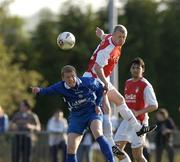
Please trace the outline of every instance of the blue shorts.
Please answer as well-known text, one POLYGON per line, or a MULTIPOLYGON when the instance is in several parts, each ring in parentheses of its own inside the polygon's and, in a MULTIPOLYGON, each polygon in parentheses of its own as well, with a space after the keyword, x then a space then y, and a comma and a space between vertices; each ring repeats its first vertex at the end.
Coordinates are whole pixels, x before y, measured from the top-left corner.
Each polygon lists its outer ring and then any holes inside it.
POLYGON ((91 122, 94 120, 99 120, 103 121, 102 115, 99 115, 95 113, 90 113, 88 114, 87 114, 79 116, 75 116, 71 115, 69 118, 69 120, 68 133, 72 133, 83 134, 87 127, 90 126, 91 122))

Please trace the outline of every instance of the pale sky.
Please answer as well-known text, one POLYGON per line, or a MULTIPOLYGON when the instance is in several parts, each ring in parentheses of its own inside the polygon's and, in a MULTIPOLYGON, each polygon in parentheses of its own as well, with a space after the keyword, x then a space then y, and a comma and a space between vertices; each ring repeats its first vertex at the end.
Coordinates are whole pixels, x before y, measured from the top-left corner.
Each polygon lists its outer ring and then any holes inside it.
MULTIPOLYGON (((69 0, 14 0, 14 2, 10 4, 9 10, 10 8, 10 13, 13 15, 19 15, 17 16, 27 17, 33 15, 33 14, 38 12, 41 9, 46 7, 50 8, 53 12, 57 12, 60 6, 63 2, 67 1, 69 0)), ((79 4, 92 4, 94 9, 96 10, 98 8, 105 5, 107 1, 108 0, 74 0, 74 3, 78 5, 79 4)), ((4 0, 0 0, 1 1, 3 1, 4 0)))

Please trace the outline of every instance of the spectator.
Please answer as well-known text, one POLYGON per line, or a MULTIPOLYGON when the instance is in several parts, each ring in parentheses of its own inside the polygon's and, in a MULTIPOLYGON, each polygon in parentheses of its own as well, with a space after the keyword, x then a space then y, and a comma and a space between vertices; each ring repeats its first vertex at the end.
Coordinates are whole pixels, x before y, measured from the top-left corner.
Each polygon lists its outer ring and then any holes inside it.
POLYGON ((3 109, 0 105, 0 133, 3 133, 7 131, 8 129, 9 124, 9 120, 7 114, 5 114, 3 109))
POLYGON ((83 138, 80 145, 78 149, 77 156, 78 162, 83 162, 85 157, 86 161, 87 162, 92 162, 93 160, 92 161, 92 156, 91 147, 93 143, 93 138, 91 132, 88 130, 87 130, 83 137, 83 138))
POLYGON ((164 149, 166 149, 169 161, 170 162, 174 162, 174 156, 173 139, 173 133, 175 129, 175 125, 172 119, 173 118, 170 118, 167 110, 163 108, 164 109, 158 109, 160 110, 156 113, 157 123, 158 128, 157 126, 155 141, 156 143, 156 162, 161 162, 162 160, 162 154, 164 149))
POLYGON ((30 161, 31 145, 32 141, 30 132, 39 131, 40 131, 41 128, 39 120, 37 115, 30 110, 30 106, 26 100, 23 100, 20 104, 20 109, 13 117, 10 124, 10 129, 11 131, 15 131, 16 134, 14 136, 12 140, 12 162, 19 162, 20 158, 20 155, 22 158, 22 162, 28 162, 30 161))
POLYGON ((62 150, 62 161, 65 162, 66 154, 66 150, 67 146, 66 143, 67 137, 66 133, 67 129, 67 121, 64 117, 64 115, 62 111, 58 111, 53 115, 54 116, 49 119, 47 129, 51 133, 49 137, 50 153, 52 161, 53 162, 58 162, 58 151, 59 149, 62 150))

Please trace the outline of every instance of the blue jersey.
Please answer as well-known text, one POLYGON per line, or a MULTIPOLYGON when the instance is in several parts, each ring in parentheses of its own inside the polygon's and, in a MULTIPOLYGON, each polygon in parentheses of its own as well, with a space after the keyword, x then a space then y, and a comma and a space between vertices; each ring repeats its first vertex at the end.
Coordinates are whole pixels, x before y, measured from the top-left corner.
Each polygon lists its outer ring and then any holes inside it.
POLYGON ((95 112, 95 106, 101 106, 102 104, 103 91, 104 91, 103 87, 101 83, 95 79, 91 77, 80 77, 82 78, 77 78, 77 84, 75 87, 71 88, 63 81, 61 81, 47 88, 41 88, 39 93, 37 94, 42 95, 63 95, 64 99, 68 106, 70 111, 71 111, 71 114, 75 115, 79 115, 90 112, 95 112))

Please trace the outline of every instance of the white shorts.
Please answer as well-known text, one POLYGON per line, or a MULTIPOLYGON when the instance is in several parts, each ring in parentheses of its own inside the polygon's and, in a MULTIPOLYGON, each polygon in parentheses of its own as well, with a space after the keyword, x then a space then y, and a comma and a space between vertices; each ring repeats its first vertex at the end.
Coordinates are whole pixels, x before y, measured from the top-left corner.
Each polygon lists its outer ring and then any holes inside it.
MULTIPOLYGON (((115 88, 110 81, 110 80, 109 76, 107 79, 109 82, 108 81, 109 85, 108 83, 109 89, 110 90, 115 89, 115 88)), ((86 71, 83 75, 83 77, 93 77, 91 73, 87 72, 86 71)), ((101 83, 104 87, 104 83, 98 78, 95 78, 101 83)))
POLYGON ((144 145, 145 143, 145 135, 141 136, 142 137, 137 136, 136 132, 135 131, 132 127, 128 122, 127 120, 123 120, 120 125, 114 137, 114 141, 116 142, 125 141, 129 141, 127 142, 131 143, 131 148, 137 148, 144 145))

